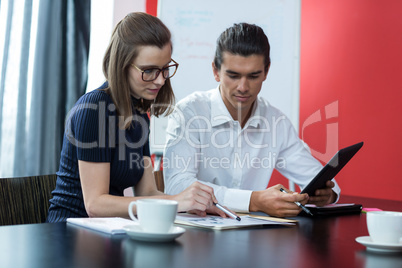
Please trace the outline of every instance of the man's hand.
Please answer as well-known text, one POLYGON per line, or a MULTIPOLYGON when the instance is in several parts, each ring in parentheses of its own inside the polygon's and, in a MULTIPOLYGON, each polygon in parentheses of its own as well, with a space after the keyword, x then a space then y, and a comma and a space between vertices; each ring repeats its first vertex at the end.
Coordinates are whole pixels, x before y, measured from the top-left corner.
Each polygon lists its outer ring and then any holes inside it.
POLYGON ((331 189, 335 186, 335 183, 331 180, 332 181, 327 181, 326 186, 325 188, 316 190, 315 192, 315 196, 310 196, 308 203, 310 204, 314 204, 317 206, 324 206, 335 202, 337 198, 337 194, 331 189))
POLYGON ((302 194, 294 193, 286 188, 282 185, 279 184, 261 191, 253 191, 251 196, 249 210, 252 211, 260 211, 265 213, 271 216, 282 217, 291 217, 295 216, 300 213, 301 209, 293 202, 297 201, 304 205, 305 205, 309 199, 308 194, 302 194), (280 191, 280 188, 284 188, 288 193, 284 193, 280 191))

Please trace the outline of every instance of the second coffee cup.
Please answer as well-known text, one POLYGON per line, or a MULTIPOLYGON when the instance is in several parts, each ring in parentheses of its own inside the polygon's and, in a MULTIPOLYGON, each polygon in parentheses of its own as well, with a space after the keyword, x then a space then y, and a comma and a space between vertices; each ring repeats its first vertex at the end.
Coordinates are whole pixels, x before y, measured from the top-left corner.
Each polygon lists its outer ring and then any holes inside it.
POLYGON ((402 237, 402 212, 384 211, 373 211, 367 213, 367 226, 370 237, 374 243, 378 243, 393 244, 399 244, 402 237))

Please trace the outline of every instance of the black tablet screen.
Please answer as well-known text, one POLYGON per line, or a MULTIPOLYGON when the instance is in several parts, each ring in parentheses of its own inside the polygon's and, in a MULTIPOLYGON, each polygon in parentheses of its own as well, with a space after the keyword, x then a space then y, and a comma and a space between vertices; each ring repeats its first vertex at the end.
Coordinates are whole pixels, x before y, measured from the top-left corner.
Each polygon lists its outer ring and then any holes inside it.
POLYGON ((311 196, 314 196, 315 191, 318 189, 324 188, 327 181, 333 179, 338 173, 349 161, 360 149, 363 145, 363 142, 361 142, 342 149, 337 152, 332 158, 321 170, 307 186, 303 190, 301 193, 307 193, 311 196))

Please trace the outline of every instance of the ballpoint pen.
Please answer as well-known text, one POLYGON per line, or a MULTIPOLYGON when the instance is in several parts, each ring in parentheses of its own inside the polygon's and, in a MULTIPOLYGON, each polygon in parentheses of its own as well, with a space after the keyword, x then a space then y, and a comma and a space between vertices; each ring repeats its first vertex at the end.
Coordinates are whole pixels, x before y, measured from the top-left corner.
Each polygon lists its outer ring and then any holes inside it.
MULTIPOLYGON (((301 208, 302 208, 302 210, 306 212, 308 214, 312 216, 313 216, 313 215, 309 209, 308 209, 299 202, 297 201, 294 202, 294 203, 301 208)), ((284 193, 288 193, 282 188, 280 188, 280 191, 284 193)))
POLYGON ((218 203, 214 203, 215 206, 224 212, 231 217, 239 221, 241 221, 241 218, 228 210, 219 204, 218 203))

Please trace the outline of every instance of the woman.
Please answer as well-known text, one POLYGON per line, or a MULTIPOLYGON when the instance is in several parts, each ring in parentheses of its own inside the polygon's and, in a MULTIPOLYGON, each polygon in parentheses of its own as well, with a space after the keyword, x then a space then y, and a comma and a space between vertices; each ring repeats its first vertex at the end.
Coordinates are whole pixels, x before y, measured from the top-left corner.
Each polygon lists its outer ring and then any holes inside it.
POLYGON ((149 119, 146 111, 157 116, 166 113, 170 113, 174 98, 170 80, 177 70, 178 65, 171 57, 172 51, 171 34, 165 25, 157 18, 144 13, 131 13, 116 25, 103 61, 103 71, 107 80, 100 88, 86 94, 79 99, 67 118, 56 188, 53 192, 47 222, 65 221, 70 217, 128 217, 128 206, 131 201, 141 198, 161 198, 179 201, 179 211, 189 211, 205 216, 206 211, 226 216, 212 204, 216 201, 212 188, 200 183, 195 183, 178 195, 169 196, 157 190, 152 171, 149 148, 149 119), (123 197, 124 189, 133 185, 135 197, 123 197))

